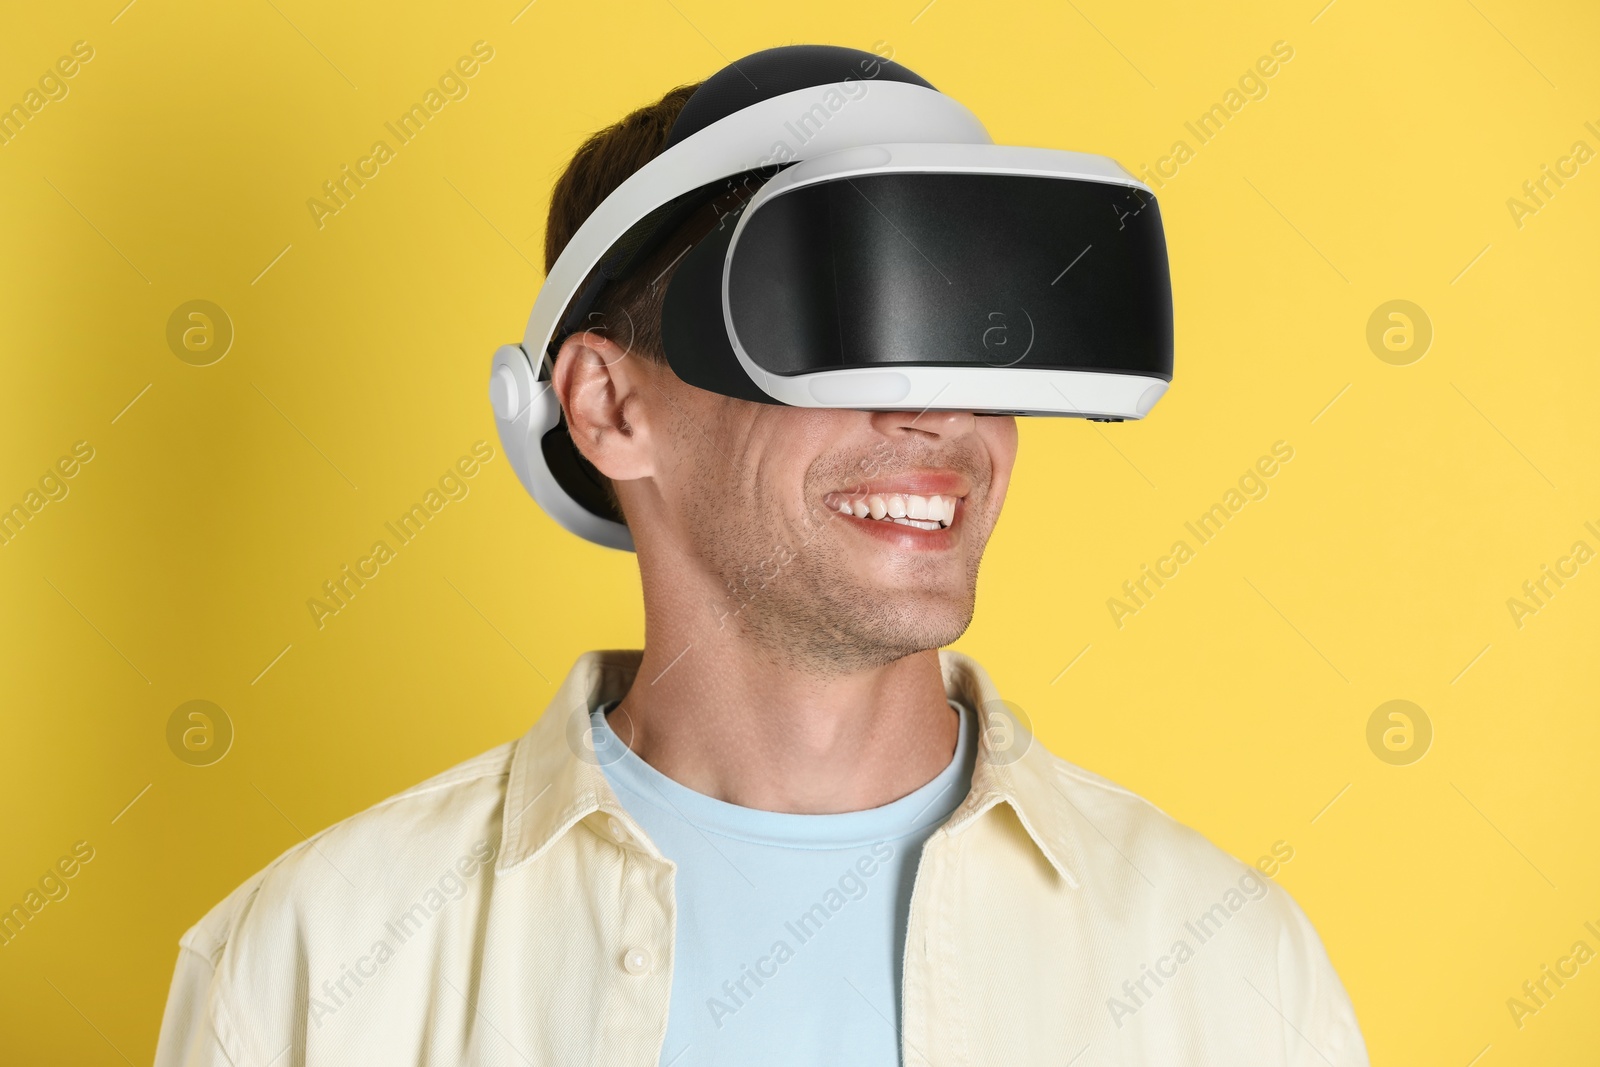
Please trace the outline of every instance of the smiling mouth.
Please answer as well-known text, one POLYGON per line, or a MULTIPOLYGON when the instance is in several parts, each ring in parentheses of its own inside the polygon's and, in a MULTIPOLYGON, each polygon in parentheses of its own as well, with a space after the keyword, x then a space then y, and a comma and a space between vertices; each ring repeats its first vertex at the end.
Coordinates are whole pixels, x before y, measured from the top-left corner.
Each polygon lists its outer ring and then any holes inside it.
POLYGON ((825 506, 846 515, 926 530, 937 530, 950 527, 954 521, 958 503, 965 498, 953 495, 922 495, 903 493, 848 494, 833 492, 824 497, 825 506))

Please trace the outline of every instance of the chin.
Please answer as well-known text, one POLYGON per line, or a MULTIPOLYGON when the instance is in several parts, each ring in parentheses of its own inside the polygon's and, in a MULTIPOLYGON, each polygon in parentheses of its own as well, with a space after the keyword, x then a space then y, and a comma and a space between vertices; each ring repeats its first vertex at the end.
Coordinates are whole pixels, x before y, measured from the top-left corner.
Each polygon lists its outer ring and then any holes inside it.
POLYGON ((864 621, 863 643, 881 646, 894 660, 920 651, 940 648, 953 643, 965 633, 973 618, 973 601, 969 598, 958 604, 942 600, 932 603, 910 603, 897 610, 882 612, 864 621))

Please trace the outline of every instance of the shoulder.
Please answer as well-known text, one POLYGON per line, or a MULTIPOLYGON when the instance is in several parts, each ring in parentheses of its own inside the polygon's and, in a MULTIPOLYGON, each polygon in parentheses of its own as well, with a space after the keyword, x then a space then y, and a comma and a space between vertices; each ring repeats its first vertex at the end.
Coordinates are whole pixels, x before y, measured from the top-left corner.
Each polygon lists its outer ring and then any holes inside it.
POLYGON ((1134 865, 1150 880, 1189 885, 1199 880, 1234 880, 1254 868, 1221 849, 1200 832, 1174 818, 1151 801, 1120 784, 1046 751, 1036 773, 1048 778, 1061 802, 1055 815, 1084 834, 1111 848, 1110 857, 1100 854, 1103 863, 1120 854, 1125 866, 1134 865))
POLYGON ((341 922, 350 910, 385 900, 393 887, 412 893, 418 878, 428 880, 452 869, 487 866, 498 851, 501 812, 509 766, 517 741, 502 744, 325 828, 283 852, 230 893, 182 936, 180 945, 217 968, 230 944, 253 933, 280 935, 286 922, 299 927, 341 922))
MULTIPOLYGON (((1365 1063, 1365 1051, 1350 1001, 1312 922, 1295 898, 1278 880, 1296 854, 1293 840, 1262 842, 1259 855, 1246 863, 1129 789, 1050 753, 1035 763, 1036 774, 1051 778, 1058 802, 1053 813, 1067 861, 1081 883, 1076 894, 1098 918, 1104 938, 1134 951, 1125 962, 1136 977, 1145 964, 1162 972, 1193 956, 1204 956, 1208 972, 1243 976, 1229 992, 1238 993, 1249 980, 1257 996, 1299 1023, 1342 1063, 1365 1063)), ((1195 1006, 1214 991, 1195 991, 1195 1006)))
POLYGON ((1140 929, 1157 939, 1196 928, 1203 936, 1224 925, 1235 928, 1226 941, 1232 951, 1298 961, 1309 971, 1325 964, 1320 941, 1304 911, 1278 880, 1297 854, 1292 840, 1264 841, 1250 862, 1239 859, 1128 788, 1052 754, 1036 763, 1036 774, 1049 776, 1054 788, 1038 792, 1057 801, 1049 813, 1063 858, 1080 883, 1076 896, 1130 932, 1140 929))

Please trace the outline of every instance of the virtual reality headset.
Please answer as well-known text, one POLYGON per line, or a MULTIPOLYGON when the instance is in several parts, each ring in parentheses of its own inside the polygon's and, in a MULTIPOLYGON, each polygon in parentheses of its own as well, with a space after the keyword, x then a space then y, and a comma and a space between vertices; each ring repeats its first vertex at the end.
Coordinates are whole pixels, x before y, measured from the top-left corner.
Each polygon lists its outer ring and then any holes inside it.
MULTIPOLYGON (((667 364, 684 382, 734 399, 797 407, 1065 416, 1110 422, 1144 418, 1168 388, 1174 367, 1170 273, 1159 209, 1152 191, 1108 157, 1043 148, 996 145, 973 113, 907 69, 871 53, 827 46, 787 46, 749 55, 699 85, 676 119, 662 152, 617 187, 583 223, 553 266, 537 298, 521 344, 502 346, 492 360, 490 396, 506 456, 537 503, 567 530, 598 544, 631 551, 633 538, 605 492, 603 476, 576 450, 550 382, 554 358, 566 337, 587 328, 605 288, 633 275, 696 212, 716 211, 716 225, 676 256, 662 303, 661 337, 667 364)), ((605 336, 625 347, 628 327, 607 322, 605 336)))

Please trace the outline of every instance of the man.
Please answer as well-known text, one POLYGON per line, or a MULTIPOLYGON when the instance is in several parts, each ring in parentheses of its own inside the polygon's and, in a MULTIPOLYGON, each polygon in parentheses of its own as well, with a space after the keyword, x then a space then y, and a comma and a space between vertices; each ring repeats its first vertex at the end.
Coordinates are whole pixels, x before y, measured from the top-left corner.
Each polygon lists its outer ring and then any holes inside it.
MULTIPOLYGON (((611 494, 638 554, 646 622, 644 650, 585 653, 529 733, 313 836, 240 887, 184 936, 157 1057, 163 1067, 378 1063, 569 1064, 1366 1064, 1366 1053, 1349 1001, 1311 925, 1286 892, 1130 793, 1056 757, 1031 740, 976 661, 948 650, 972 619, 980 559, 1003 505, 1018 444, 1014 417, 957 410, 875 411, 759 404, 685 384, 662 357, 661 303, 679 253, 715 229, 726 205, 712 202, 674 229, 674 239, 596 303, 597 325, 562 339, 550 379, 572 442, 611 494)), ((546 241, 548 269, 608 193, 660 152, 695 86, 684 86, 588 140, 554 190, 546 241)), ((770 69, 762 52, 735 65, 746 74, 770 69)))

